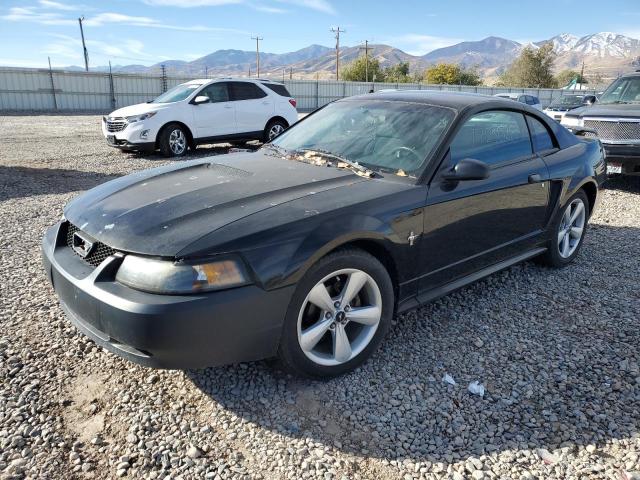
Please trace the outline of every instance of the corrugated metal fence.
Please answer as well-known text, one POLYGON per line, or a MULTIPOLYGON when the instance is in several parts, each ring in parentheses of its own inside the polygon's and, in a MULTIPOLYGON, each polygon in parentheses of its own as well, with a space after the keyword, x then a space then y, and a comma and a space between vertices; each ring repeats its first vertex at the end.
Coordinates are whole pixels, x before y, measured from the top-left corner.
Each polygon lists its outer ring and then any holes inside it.
MULTIPOLYGON (((107 113, 117 108, 150 100, 162 93, 164 84, 169 88, 192 79, 187 77, 134 74, 86 72, 0 67, 0 111, 57 111, 94 112, 107 113)), ((558 89, 533 89, 440 85, 432 85, 416 83, 376 83, 304 80, 284 80, 285 84, 298 103, 298 111, 311 111, 339 98, 385 89, 440 90, 470 92, 490 95, 506 92, 520 92, 538 96, 544 107, 567 91, 558 89)), ((595 93, 595 91, 581 91, 581 93, 595 93)))

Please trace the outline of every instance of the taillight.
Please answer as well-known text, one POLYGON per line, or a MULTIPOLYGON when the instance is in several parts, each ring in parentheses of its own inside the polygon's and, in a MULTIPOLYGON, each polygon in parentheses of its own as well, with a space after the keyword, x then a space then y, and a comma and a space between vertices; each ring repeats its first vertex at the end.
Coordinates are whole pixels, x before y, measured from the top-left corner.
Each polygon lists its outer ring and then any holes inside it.
POLYGON ((295 108, 297 104, 296 100, 291 98, 290 100, 289 98, 289 103, 295 108))

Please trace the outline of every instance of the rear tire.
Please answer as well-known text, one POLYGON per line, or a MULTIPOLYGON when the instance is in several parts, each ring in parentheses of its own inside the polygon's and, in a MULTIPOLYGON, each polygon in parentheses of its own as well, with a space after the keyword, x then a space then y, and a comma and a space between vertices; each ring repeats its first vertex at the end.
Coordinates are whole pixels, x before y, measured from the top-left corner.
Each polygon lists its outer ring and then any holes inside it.
POLYGON ((269 142, 285 131, 288 127, 288 125, 285 121, 278 119, 274 119, 269 122, 265 128, 263 135, 263 142, 265 143, 269 142))
POLYGON ((586 194, 582 189, 570 198, 556 216, 549 229, 549 239, 547 245, 547 251, 536 259, 538 262, 550 267, 559 268, 566 266, 574 260, 580 251, 586 233, 589 215, 589 202, 586 194))
POLYGON ((183 126, 176 123, 172 123, 165 126, 160 133, 159 138, 159 146, 163 155, 167 157, 180 157, 186 155, 189 145, 189 137, 183 126))
POLYGON ((390 327, 394 308, 394 292, 392 282, 386 269, 375 257, 359 249, 352 248, 337 251, 326 256, 313 265, 299 282, 291 301, 286 315, 278 353, 279 360, 284 369, 296 375, 312 378, 329 378, 351 371, 368 359, 379 345, 390 327))

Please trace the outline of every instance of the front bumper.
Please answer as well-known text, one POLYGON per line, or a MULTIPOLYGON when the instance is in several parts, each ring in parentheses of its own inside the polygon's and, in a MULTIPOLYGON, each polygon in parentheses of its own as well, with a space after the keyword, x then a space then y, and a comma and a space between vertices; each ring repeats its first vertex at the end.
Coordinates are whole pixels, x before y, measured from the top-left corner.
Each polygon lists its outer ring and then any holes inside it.
POLYGON ((157 130, 156 126, 147 122, 136 122, 127 124, 123 130, 116 132, 109 132, 103 119, 102 124, 102 132, 109 146, 122 149, 144 152, 152 152, 156 149, 155 141, 157 134, 157 130), (147 131, 146 139, 141 137, 142 131, 147 131), (110 137, 114 139, 113 143, 107 141, 110 137))
POLYGON ((622 174, 640 174, 640 144, 616 144, 606 143, 602 141, 606 153, 608 162, 616 162, 622 164, 622 174))
POLYGON ((62 227, 60 222, 46 232, 42 243, 43 263, 48 277, 69 320, 83 333, 109 351, 136 363, 155 368, 199 368, 261 359, 274 356, 277 350, 284 318, 293 290, 292 286, 268 292, 254 285, 197 295, 159 295, 138 291, 115 282, 114 276, 121 259, 112 255, 95 268, 87 264, 68 247, 62 235, 62 227))

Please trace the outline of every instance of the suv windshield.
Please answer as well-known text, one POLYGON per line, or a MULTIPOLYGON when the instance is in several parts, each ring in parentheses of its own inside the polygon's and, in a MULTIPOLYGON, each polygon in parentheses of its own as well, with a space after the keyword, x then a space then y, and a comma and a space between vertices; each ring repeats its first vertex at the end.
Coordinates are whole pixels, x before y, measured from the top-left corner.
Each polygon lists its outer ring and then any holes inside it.
POLYGON ((192 93, 197 89, 201 87, 201 84, 182 84, 173 88, 162 94, 149 103, 169 103, 181 101, 186 99, 192 93))
POLYGON ((622 103, 640 103, 640 76, 632 76, 634 77, 620 78, 618 79, 611 84, 599 99, 599 103, 603 104, 622 103))
POLYGON ((551 103, 550 108, 557 107, 566 107, 581 106, 583 103, 583 96, 577 95, 565 95, 555 100, 551 103))
POLYGON ((397 101, 371 100, 350 100, 331 103, 308 119, 290 128, 272 142, 276 146, 292 152, 301 152, 311 150, 334 155, 376 171, 387 171, 401 175, 416 176, 425 165, 426 160, 439 141, 454 117, 454 111, 448 108, 422 104, 397 101))

